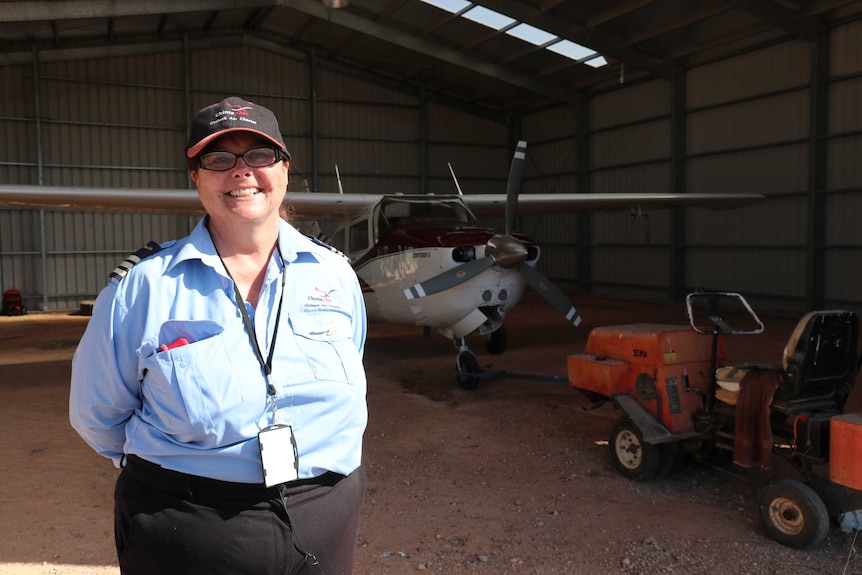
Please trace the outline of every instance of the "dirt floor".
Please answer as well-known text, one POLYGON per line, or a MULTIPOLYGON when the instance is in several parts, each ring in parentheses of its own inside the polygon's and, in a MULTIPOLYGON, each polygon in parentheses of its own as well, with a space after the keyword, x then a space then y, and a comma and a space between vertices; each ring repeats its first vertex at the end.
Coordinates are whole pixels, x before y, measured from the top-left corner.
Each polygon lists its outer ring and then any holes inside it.
MULTIPOLYGON (((453 379, 455 348, 438 335, 424 340, 419 329, 372 324, 366 354, 370 419, 365 445, 368 484, 357 555, 357 575, 397 575, 414 573, 694 575, 699 574, 862 574, 855 536, 833 528, 822 547, 804 552, 784 547, 764 536, 757 519, 756 496, 759 487, 781 472, 780 465, 770 473, 740 469, 729 463, 681 461, 670 475, 647 483, 628 481, 613 469, 606 442, 617 413, 609 404, 586 412, 587 400, 566 384, 566 355, 583 351, 588 332, 594 326, 647 321, 685 324, 682 306, 626 303, 610 299, 582 298, 574 300, 585 320, 579 329, 565 323, 543 301, 531 296, 509 317, 509 350, 502 356, 486 355, 482 341, 470 341, 485 369, 509 374, 484 379, 475 391, 460 390, 453 379)), ((116 575, 112 535, 112 490, 117 470, 89 450, 68 425, 68 385, 71 356, 88 318, 77 315, 32 313, 23 317, 0 317, 0 574, 116 575)), ((759 336, 741 336, 728 342, 729 357, 738 362, 776 362, 798 317, 765 315, 766 332, 759 336)), ((862 405, 854 391, 849 407, 862 405)))

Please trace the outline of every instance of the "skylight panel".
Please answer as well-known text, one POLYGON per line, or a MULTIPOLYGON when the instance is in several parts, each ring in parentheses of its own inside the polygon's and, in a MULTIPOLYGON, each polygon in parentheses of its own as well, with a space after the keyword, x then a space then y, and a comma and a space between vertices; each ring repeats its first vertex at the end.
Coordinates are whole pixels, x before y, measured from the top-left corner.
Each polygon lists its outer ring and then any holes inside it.
POLYGON ((596 54, 595 51, 568 40, 564 39, 550 46, 547 49, 556 53, 574 60, 580 60, 596 54))
POLYGON ((486 26, 495 30, 500 30, 513 24, 517 21, 495 11, 477 5, 463 14, 462 16, 467 19, 486 26))
POLYGON ((538 46, 543 46, 559 37, 525 23, 521 23, 506 31, 507 34, 538 46))
POLYGON ((480 24, 497 31, 502 31, 511 36, 539 47, 543 47, 557 54, 577 62, 596 68, 607 65, 605 58, 593 50, 557 36, 528 24, 521 22, 495 11, 476 4, 468 0, 420 0, 425 3, 480 24))

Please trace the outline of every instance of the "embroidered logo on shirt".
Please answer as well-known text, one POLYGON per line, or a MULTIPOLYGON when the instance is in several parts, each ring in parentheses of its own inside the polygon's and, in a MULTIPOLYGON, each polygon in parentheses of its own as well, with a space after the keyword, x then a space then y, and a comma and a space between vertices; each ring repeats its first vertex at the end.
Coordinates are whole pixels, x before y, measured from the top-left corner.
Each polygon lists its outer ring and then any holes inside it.
POLYGON ((327 303, 332 303, 331 294, 338 290, 334 290, 336 289, 326 291, 319 288, 315 286, 314 288, 317 293, 321 295, 317 296, 309 296, 309 300, 315 301, 319 301, 327 303))
POLYGON ((343 303, 331 295, 338 291, 337 289, 322 289, 314 285, 314 292, 307 295, 306 300, 303 306, 305 312, 317 312, 329 310, 336 311, 343 311, 343 303))

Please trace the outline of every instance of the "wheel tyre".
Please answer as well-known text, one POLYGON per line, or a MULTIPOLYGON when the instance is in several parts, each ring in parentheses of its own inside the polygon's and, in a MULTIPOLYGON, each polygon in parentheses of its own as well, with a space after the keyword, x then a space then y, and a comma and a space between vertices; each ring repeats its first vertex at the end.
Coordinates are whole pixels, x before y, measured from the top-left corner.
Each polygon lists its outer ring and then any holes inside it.
POLYGON ((662 462, 662 455, 660 447, 643 441, 641 433, 630 418, 624 417, 617 420, 611 430, 609 441, 609 448, 612 461, 614 466, 620 474, 629 479, 640 481, 647 481, 654 478, 659 472, 662 462))
POLYGON ((459 386, 463 389, 471 390, 476 388, 479 383, 479 375, 480 369, 478 361, 472 353, 468 352, 463 352, 458 355, 456 362, 456 368, 457 372, 456 379, 459 386))
POLYGON ((813 489, 800 481, 784 479, 768 485, 760 492, 758 499, 759 515, 763 529, 770 538, 784 545, 797 549, 809 549, 822 543, 828 534, 830 521, 826 505, 813 489))
POLYGON ((485 345, 487 353, 494 355, 499 355, 504 353, 507 348, 507 334, 505 327, 501 326, 496 330, 492 332, 485 337, 485 345))

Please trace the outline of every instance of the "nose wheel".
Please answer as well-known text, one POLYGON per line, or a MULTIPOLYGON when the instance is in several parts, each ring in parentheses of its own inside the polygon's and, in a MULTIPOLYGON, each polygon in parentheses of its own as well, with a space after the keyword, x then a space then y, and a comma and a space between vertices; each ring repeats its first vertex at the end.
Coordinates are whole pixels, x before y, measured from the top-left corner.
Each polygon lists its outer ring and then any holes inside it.
POLYGON ((456 379, 460 388, 470 390, 475 389, 478 385, 481 371, 478 360, 475 356, 467 347, 464 338, 456 339, 456 345, 460 348, 456 360, 456 379))

